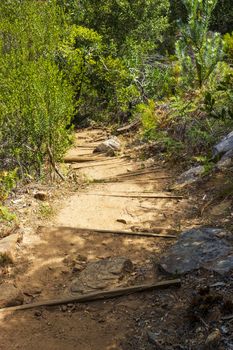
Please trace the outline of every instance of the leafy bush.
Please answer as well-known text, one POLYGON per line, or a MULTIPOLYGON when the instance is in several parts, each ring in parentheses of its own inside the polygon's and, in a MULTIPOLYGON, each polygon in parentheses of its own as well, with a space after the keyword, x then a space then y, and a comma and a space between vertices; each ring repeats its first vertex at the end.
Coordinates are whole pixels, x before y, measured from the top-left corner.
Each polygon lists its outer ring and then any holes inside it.
POLYGON ((206 82, 220 60, 223 58, 222 41, 220 34, 215 32, 209 32, 208 28, 210 23, 211 15, 216 5, 218 0, 182 0, 188 12, 188 23, 181 26, 181 37, 176 44, 176 50, 177 56, 181 63, 184 82, 190 86, 193 86, 193 82, 198 82, 199 88, 206 82))
POLYGON ((8 171, 10 172, 5 171, 1 171, 0 174, 0 202, 7 198, 7 197, 11 190, 15 187, 17 179, 17 169, 13 170, 15 171, 8 171))
POLYGON ((233 59, 233 31, 230 35, 230 33, 225 34, 223 40, 224 38, 224 50, 228 58, 232 61, 233 59))
POLYGON ((71 87, 65 80, 55 62, 55 58, 62 39, 62 16, 54 0, 47 2, 40 2, 33 0, 17 1, 17 7, 15 1, 8 0, 0 3, 0 75, 1 79, 0 94, 0 155, 1 165, 8 169, 13 169, 17 167, 21 176, 27 173, 41 174, 43 164, 46 160, 49 148, 55 160, 59 160, 69 143, 67 127, 73 112, 72 100, 73 94, 71 87))

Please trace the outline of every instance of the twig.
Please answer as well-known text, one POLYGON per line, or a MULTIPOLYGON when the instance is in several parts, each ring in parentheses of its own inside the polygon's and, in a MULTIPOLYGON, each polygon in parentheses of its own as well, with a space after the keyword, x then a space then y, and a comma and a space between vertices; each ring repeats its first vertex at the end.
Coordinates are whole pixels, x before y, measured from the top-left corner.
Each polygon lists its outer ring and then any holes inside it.
POLYGON ((122 177, 126 177, 137 176, 147 174, 154 173, 154 170, 159 169, 159 167, 154 167, 148 170, 143 170, 145 169, 141 170, 131 171, 127 173, 120 174, 117 176, 122 177))
MULTIPOLYGON (((114 178, 106 178, 108 179, 103 179, 102 182, 109 183, 118 183, 116 182, 122 183, 138 183, 145 184, 145 180, 137 180, 131 179, 132 181, 134 182, 130 182, 130 180, 130 179, 117 179, 116 177, 114 181, 114 178), (129 182, 127 182, 128 180, 129 182)), ((171 176, 161 176, 159 177, 155 177, 152 179, 148 179, 147 178, 146 183, 155 182, 157 180, 169 179, 173 177, 171 176)))
POLYGON ((225 320, 227 320, 225 321, 233 319, 233 315, 231 314, 232 315, 224 316, 220 319, 225 320))
POLYGON ((166 288, 171 286, 180 287, 181 285, 181 279, 174 279, 172 280, 168 280, 159 282, 152 284, 147 284, 141 285, 122 288, 118 288, 108 291, 100 291, 91 293, 81 296, 68 297, 59 299, 55 299, 28 304, 27 304, 0 309, 0 312, 13 311, 22 310, 26 310, 43 306, 53 306, 70 303, 75 302, 81 303, 95 301, 100 300, 104 300, 118 297, 144 291, 162 288, 166 288))
POLYGON ((161 195, 150 195, 152 196, 141 194, 133 195, 133 194, 128 195, 120 194, 114 194, 96 193, 88 193, 83 192, 82 194, 87 195, 99 196, 110 197, 131 198, 144 198, 161 199, 183 199, 183 196, 161 195))
POLYGON ((212 199, 206 203, 201 209, 201 216, 203 216, 205 210, 211 205, 214 200, 215 199, 212 199))
POLYGON ((100 157, 92 156, 94 157, 77 156, 67 156, 64 158, 64 162, 67 163, 79 163, 99 161, 99 160, 103 161, 105 161, 103 160, 107 161, 109 160, 103 157, 102 158, 100 157))
POLYGON ((61 174, 56 165, 54 159, 52 152, 50 148, 50 146, 47 146, 49 158, 50 160, 50 162, 55 171, 62 180, 65 181, 65 177, 61 174))
MULTIPOLYGON (((76 228, 61 226, 63 227, 58 227, 59 230, 63 229, 67 230, 68 229, 77 232, 81 231, 85 232, 98 233, 115 234, 120 235, 130 235, 134 236, 163 238, 171 239, 175 239, 178 238, 174 235, 159 234, 154 232, 140 231, 130 231, 112 230, 106 229, 86 228, 76 228)), ((167 231, 174 232, 174 230, 169 228, 163 227, 154 227, 153 230, 158 232, 159 231, 167 231)), ((38 230, 44 229, 46 227, 40 226, 39 225, 38 230)))
POLYGON ((140 126, 141 122, 141 121, 142 120, 138 119, 137 120, 123 127, 119 128, 116 130, 118 134, 130 131, 135 129, 140 126))
POLYGON ((106 161, 102 162, 89 163, 88 165, 80 166, 73 166, 72 168, 75 170, 83 169, 92 167, 107 166, 115 165, 114 167, 119 164, 122 164, 122 159, 120 162, 120 160, 118 161, 114 161, 110 162, 110 163, 106 161))

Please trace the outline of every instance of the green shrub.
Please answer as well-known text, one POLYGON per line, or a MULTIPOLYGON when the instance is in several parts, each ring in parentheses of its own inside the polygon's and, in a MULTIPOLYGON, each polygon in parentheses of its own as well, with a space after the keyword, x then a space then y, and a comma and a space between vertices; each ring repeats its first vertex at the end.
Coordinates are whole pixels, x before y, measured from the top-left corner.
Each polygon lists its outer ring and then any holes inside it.
POLYGON ((0 154, 1 166, 10 169, 18 168, 19 173, 22 177, 25 173, 41 174, 43 165, 47 158, 49 147, 55 160, 60 159, 69 143, 67 127, 73 112, 72 102, 73 94, 71 87, 65 80, 55 61, 58 49, 61 43, 63 30, 62 15, 56 5, 55 0, 43 2, 32 0, 16 1, 7 0, 0 3, 0 75, 1 79, 0 94, 0 154))
POLYGON ((191 87, 195 87, 195 82, 197 82, 200 88, 208 79, 210 75, 214 70, 217 64, 223 57, 223 43, 220 34, 215 32, 209 32, 208 28, 210 23, 211 15, 216 5, 218 0, 182 0, 187 10, 188 16, 188 23, 181 26, 181 37, 176 44, 176 53, 180 63, 181 61, 183 81, 191 87))

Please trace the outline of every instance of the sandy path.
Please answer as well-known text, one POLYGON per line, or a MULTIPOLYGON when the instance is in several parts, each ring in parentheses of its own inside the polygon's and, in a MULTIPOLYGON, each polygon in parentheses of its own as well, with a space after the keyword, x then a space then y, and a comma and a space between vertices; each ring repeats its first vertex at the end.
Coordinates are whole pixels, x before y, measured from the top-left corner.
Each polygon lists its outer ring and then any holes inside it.
MULTIPOLYGON (((136 227, 143 228, 149 228, 155 226, 169 226, 173 227, 177 225, 179 216, 187 204, 186 200, 153 199, 110 197, 95 195, 96 192, 109 194, 114 193, 141 193, 145 191, 161 192, 165 191, 168 180, 164 179, 153 181, 156 177, 169 175, 168 171, 161 168, 153 173, 130 178, 124 178, 124 182, 108 183, 100 183, 95 180, 104 179, 141 168, 141 164, 122 158, 113 157, 110 161, 106 156, 106 163, 100 166, 97 160, 91 165, 87 163, 71 164, 71 168, 78 166, 84 169, 73 170, 85 177, 87 184, 85 190, 79 191, 61 202, 61 209, 52 223, 54 227, 42 228, 36 231, 34 245, 22 244, 22 248, 15 280, 16 284, 22 289, 26 296, 26 302, 62 296, 69 294, 69 286, 76 275, 73 271, 74 263, 81 254, 88 261, 98 260, 111 256, 124 256, 131 259, 134 264, 134 278, 137 283, 148 281, 155 278, 152 261, 152 257, 165 249, 171 242, 167 240, 150 238, 121 236, 109 234, 97 234, 90 231, 94 228, 117 230, 129 230, 136 227), (71 228, 87 227, 90 232, 82 233, 71 228), (137 183, 140 178, 143 183, 137 183)), ((139 308, 151 301, 153 293, 143 293, 139 295, 129 296, 106 302, 99 302, 62 309, 58 307, 47 309, 25 311, 7 315, 1 315, 1 336, 0 350, 11 350, 15 349, 30 350, 112 350, 121 349, 121 342, 127 337, 128 331, 135 323, 134 315, 139 308)), ((103 131, 78 132, 74 148, 69 152, 69 156, 92 156, 93 147, 99 143, 95 140, 107 137, 103 131)))

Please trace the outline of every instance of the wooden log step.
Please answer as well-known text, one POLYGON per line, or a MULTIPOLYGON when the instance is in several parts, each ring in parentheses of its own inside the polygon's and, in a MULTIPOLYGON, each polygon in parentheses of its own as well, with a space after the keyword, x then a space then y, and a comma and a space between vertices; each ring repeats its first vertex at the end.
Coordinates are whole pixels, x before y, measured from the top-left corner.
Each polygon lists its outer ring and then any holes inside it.
POLYGON ((173 195, 162 195, 156 194, 152 195, 140 194, 128 194, 130 195, 124 194, 117 194, 113 193, 109 194, 103 193, 96 193, 80 192, 81 194, 93 196, 113 197, 128 198, 143 198, 162 199, 175 199, 179 200, 184 198, 183 196, 173 195))
POLYGON ((93 157, 79 156, 67 156, 64 158, 64 162, 67 163, 78 163, 91 162, 103 160, 107 160, 106 159, 105 157, 91 156, 93 157))
POLYGON ((170 279, 172 280, 167 280, 159 282, 147 284, 138 285, 134 286, 119 288, 107 291, 99 291, 91 293, 81 296, 73 296, 57 299, 46 300, 33 303, 16 306, 3 308, 0 311, 1 312, 27 310, 44 306, 55 306, 70 303, 79 303, 90 302, 100 300, 105 300, 135 293, 147 291, 157 289, 161 289, 171 287, 181 287, 181 279, 170 279))

